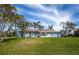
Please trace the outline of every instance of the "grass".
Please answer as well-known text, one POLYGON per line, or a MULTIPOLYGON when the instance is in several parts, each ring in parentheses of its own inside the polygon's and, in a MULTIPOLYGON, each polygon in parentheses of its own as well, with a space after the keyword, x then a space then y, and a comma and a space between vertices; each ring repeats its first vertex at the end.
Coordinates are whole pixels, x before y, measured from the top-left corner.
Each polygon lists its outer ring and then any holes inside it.
POLYGON ((6 39, 4 43, 0 43, 0 55, 78 55, 79 53, 79 37, 64 37, 62 38, 14 38, 6 39))

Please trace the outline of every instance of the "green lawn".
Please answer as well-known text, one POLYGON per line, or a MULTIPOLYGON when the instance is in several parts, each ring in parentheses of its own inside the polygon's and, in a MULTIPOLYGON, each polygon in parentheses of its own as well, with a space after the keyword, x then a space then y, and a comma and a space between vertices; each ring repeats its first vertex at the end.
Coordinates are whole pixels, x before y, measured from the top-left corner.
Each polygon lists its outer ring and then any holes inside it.
POLYGON ((5 54, 10 55, 18 55, 16 54, 22 55, 26 54, 27 55, 71 55, 71 54, 75 55, 79 54, 79 37, 69 37, 65 38, 14 38, 6 39, 4 43, 0 43, 0 54, 3 55, 7 55, 5 54))

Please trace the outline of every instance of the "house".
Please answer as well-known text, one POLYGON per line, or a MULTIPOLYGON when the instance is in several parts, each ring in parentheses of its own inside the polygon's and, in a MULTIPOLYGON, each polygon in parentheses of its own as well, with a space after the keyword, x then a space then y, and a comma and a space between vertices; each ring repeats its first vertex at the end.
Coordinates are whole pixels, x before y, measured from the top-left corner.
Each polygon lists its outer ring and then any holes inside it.
MULTIPOLYGON (((23 36, 26 37, 61 37, 61 33, 56 31, 52 29, 53 30, 49 29, 37 30, 30 29, 28 30, 24 30, 24 32, 23 36)), ((21 31, 17 31, 17 36, 20 37, 21 37, 21 31)))

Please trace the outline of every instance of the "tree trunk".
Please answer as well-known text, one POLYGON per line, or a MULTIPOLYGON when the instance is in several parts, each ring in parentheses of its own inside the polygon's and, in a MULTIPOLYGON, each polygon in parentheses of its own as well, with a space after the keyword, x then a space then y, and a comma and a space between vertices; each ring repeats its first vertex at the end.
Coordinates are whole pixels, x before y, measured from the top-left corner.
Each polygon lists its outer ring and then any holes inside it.
POLYGON ((23 30, 22 29, 21 33, 21 37, 24 37, 23 33, 24 34, 23 30))
POLYGON ((0 42, 3 42, 5 38, 5 34, 2 32, 0 32, 0 42))
POLYGON ((0 37, 0 41, 1 43, 4 42, 4 37, 0 37))

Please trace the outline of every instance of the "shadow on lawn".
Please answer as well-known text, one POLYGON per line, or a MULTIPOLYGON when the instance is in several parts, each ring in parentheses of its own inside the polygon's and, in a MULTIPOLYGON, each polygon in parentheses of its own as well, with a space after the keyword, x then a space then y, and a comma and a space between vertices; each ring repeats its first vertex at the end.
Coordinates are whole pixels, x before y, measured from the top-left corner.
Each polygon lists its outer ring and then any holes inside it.
POLYGON ((4 42, 12 41, 13 40, 17 40, 19 38, 15 37, 7 37, 9 38, 5 38, 4 42))

